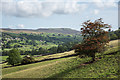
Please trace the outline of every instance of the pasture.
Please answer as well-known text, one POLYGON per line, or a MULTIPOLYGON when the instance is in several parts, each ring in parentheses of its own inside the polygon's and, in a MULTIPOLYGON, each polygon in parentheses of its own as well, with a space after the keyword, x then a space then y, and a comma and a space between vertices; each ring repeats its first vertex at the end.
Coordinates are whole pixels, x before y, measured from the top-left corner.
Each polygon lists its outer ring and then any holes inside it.
MULTIPOLYGON (((119 59, 118 58, 120 55, 119 49, 116 45, 118 41, 119 40, 111 42, 110 41, 110 45, 114 43, 115 45, 114 47, 110 48, 104 52, 103 51, 103 55, 102 55, 98 53, 96 56, 96 61, 92 63, 88 63, 91 61, 91 57, 80 58, 77 56, 70 57, 57 59, 45 61, 40 62, 31 64, 24 65, 20 66, 5 68, 2 69, 2 77, 5 78, 118 78, 118 63, 119 59)), ((36 57, 36 60, 40 60, 48 58, 57 58, 63 56, 74 54, 74 51, 69 51, 71 52, 60 53, 51 55, 36 57)))

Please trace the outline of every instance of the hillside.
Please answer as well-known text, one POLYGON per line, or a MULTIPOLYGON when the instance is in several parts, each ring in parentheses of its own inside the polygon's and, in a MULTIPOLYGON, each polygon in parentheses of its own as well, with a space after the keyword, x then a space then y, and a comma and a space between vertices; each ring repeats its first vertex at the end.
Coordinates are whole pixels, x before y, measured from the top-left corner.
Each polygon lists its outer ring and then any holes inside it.
POLYGON ((80 34, 80 32, 79 31, 68 28, 52 28, 44 29, 46 28, 42 28, 35 30, 41 32, 53 33, 57 33, 70 34, 80 34))
POLYGON ((16 33, 15 31, 13 32, 11 31, 7 32, 3 31, 5 32, 0 33, 3 36, 0 39, 1 40, 0 44, 1 42, 0 48, 1 46, 2 50, 1 49, 0 52, 2 51, 3 54, 1 55, 8 55, 10 49, 11 50, 12 48, 16 48, 19 49, 19 50, 22 55, 29 54, 35 55, 46 54, 61 53, 59 52, 69 51, 71 50, 74 44, 79 43, 82 39, 83 38, 79 35, 64 34, 48 33, 41 33, 37 34, 31 33, 16 33))
POLYGON ((4 32, 17 33, 22 33, 20 32, 27 33, 56 33, 69 34, 80 34, 80 32, 79 31, 68 28, 41 28, 34 30, 36 29, 14 29, 6 28, 2 28, 1 31, 4 32))
MULTIPOLYGON (((99 54, 96 54, 96 61, 92 63, 88 63, 91 61, 91 57, 80 58, 77 56, 70 57, 57 59, 46 61, 36 63, 25 65, 13 67, 5 68, 3 68, 3 78, 118 78, 118 63, 119 59, 118 59, 120 52, 118 51, 118 47, 115 45, 114 44, 112 48, 110 48, 103 53, 103 55, 99 54)), ((66 54, 70 55, 75 53, 72 51, 65 53, 60 53, 55 55, 45 56, 48 58, 53 57, 64 56, 66 54)), ((113 43, 118 43, 118 40, 114 41, 111 41, 110 44, 113 43)), ((37 59, 41 58, 42 57, 38 57, 37 59)))

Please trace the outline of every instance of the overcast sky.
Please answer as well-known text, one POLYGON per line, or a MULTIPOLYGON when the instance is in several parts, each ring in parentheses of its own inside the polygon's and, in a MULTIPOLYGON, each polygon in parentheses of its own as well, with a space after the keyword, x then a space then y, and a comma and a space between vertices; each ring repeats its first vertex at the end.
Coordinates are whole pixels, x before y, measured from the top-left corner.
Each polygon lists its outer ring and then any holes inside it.
POLYGON ((0 21, 2 23, 0 27, 6 28, 21 29, 29 29, 48 28, 69 28, 73 29, 80 30, 81 26, 82 23, 88 20, 89 20, 93 21, 102 17, 104 22, 111 25, 113 30, 119 29, 118 28, 118 0, 1 0, 0 5, 0 13, 2 18, 0 21))

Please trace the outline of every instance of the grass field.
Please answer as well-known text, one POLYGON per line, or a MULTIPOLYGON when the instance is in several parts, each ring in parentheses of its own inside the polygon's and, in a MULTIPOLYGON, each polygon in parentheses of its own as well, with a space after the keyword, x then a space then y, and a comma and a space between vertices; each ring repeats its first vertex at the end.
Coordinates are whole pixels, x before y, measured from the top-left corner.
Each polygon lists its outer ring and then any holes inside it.
POLYGON ((0 56, 1 59, 2 57, 2 61, 5 61, 8 56, 0 56))
MULTIPOLYGON (((65 58, 55 59, 56 60, 45 61, 37 63, 25 65, 13 67, 5 68, 2 69, 2 77, 5 78, 59 78, 57 77, 62 78, 117 78, 118 76, 118 67, 119 69, 118 62, 118 57, 120 57, 120 52, 118 52, 114 54, 109 54, 118 51, 118 46, 117 48, 114 44, 114 48, 113 47, 104 52, 103 55, 98 54, 97 53, 96 58, 98 60, 93 63, 86 64, 88 63, 85 63, 91 61, 91 57, 81 58, 80 58, 77 56, 65 58), (102 57, 104 58, 99 58, 102 57)), ((71 52, 60 53, 52 55, 44 56, 45 59, 46 58, 52 58, 59 57, 67 55, 74 54, 74 52, 73 51, 69 51, 71 52)), ((38 60, 43 58, 43 57, 37 57, 38 60)), ((113 42, 117 44, 118 42, 119 41, 115 41, 113 42)), ((109 43, 113 43, 112 41, 109 43)))
MULTIPOLYGON (((70 52, 59 53, 51 55, 44 56, 36 57, 35 56, 35 61, 38 61, 46 59, 54 58, 58 58, 63 57, 69 55, 75 54, 74 51, 68 51, 70 52)), ((3 67, 8 67, 12 65, 7 65, 7 63, 1 64, 2 66, 3 67)), ((3 56, 2 61, 5 61, 8 56, 3 56)), ((26 55, 21 55, 23 57, 26 55)), ((2 57, 1 55, 0 57, 2 57)))

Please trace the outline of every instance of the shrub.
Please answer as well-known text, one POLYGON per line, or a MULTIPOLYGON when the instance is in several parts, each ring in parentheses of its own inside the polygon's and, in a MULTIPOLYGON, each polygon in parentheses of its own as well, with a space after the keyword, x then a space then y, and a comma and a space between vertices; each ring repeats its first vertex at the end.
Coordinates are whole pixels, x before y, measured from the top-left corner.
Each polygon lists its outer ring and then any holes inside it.
POLYGON ((9 50, 11 51, 9 52, 7 60, 8 64, 13 65, 13 66, 20 63, 22 59, 20 54, 18 50, 16 49, 11 49, 13 50, 9 50))
POLYGON ((24 58, 23 56, 23 61, 22 59, 21 64, 28 64, 36 61, 34 59, 32 56, 28 55, 27 54, 24 58))

